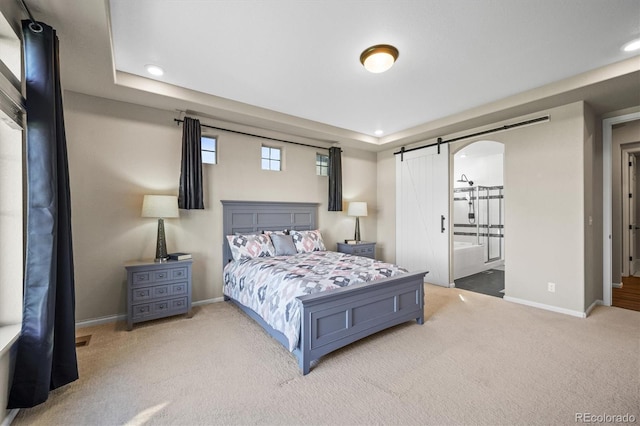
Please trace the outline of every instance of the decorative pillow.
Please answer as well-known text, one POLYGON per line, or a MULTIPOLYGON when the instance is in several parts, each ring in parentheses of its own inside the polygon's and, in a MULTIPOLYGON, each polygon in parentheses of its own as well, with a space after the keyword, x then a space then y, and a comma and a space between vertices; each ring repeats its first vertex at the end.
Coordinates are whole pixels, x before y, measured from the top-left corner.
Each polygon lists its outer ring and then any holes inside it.
POLYGON ((266 235, 278 234, 276 235, 289 235, 289 231, 286 229, 282 230, 284 231, 274 231, 266 230, 262 232, 266 235))
POLYGON ((288 235, 277 233, 270 233, 270 237, 275 249, 276 256, 288 256, 297 254, 297 249, 294 243, 292 235, 288 235))
POLYGON ((295 231, 290 231, 291 234, 298 253, 303 253, 315 251, 325 251, 326 249, 321 234, 319 230, 307 231, 295 231))
POLYGON ((241 235, 229 235, 226 237, 234 260, 235 261, 257 257, 275 256, 275 249, 268 235, 260 234, 243 234, 241 235))

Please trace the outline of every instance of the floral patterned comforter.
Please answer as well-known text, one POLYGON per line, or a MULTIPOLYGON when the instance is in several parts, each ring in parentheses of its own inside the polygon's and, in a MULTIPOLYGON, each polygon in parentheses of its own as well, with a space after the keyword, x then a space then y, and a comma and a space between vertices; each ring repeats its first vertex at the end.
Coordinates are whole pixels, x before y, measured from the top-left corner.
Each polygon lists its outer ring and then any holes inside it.
POLYGON ((328 251, 317 251, 291 256, 259 257, 230 262, 224 267, 224 283, 223 294, 250 308, 259 315, 272 327, 285 335, 289 343, 289 350, 293 351, 299 344, 301 307, 297 297, 343 287, 353 284, 372 281, 401 274, 408 271, 395 265, 363 257, 328 251))

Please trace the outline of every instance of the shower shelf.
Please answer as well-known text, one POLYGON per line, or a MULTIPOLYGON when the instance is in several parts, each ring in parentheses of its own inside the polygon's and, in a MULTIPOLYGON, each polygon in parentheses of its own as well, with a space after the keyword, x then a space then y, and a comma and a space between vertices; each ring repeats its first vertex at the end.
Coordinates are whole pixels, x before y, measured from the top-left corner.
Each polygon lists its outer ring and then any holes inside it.
MULTIPOLYGON (((490 195, 489 197, 485 196, 481 196, 479 197, 474 196, 470 197, 472 199, 470 200, 474 200, 481 199, 479 200, 494 199, 504 199, 504 195, 490 195)), ((469 201, 469 199, 465 197, 454 197, 454 201, 469 201)))
POLYGON ((491 237, 504 238, 503 234, 493 234, 469 232, 455 232, 452 234, 462 236, 470 236, 491 237))
MULTIPOLYGON (((479 226, 480 227, 487 228, 487 224, 475 224, 459 223, 452 226, 457 227, 462 227, 475 228, 479 226)), ((495 224, 497 225, 489 225, 489 228, 499 229, 503 229, 505 225, 499 225, 495 224)))

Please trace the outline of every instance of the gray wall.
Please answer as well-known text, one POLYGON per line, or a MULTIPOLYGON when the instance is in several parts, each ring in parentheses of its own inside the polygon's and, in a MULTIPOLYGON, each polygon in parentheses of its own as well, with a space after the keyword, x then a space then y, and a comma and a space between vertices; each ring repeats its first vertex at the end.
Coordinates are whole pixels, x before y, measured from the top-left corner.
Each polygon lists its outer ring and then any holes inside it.
MULTIPOLYGON (((505 197, 505 223, 506 295, 524 301, 547 305, 575 312, 584 312, 585 300, 585 267, 587 258, 585 245, 593 241, 585 241, 585 224, 586 194, 592 191, 590 180, 585 178, 585 161, 590 161, 590 154, 585 154, 585 107, 582 101, 519 118, 514 116, 513 122, 548 114, 552 117, 549 122, 492 134, 490 139, 505 144, 505 166, 504 175, 505 197), (556 282, 556 293, 547 292, 547 282, 556 282)), ((385 260, 393 261, 395 257, 395 162, 392 149, 378 154, 378 202, 379 208, 378 237, 386 242, 385 260)), ((481 139, 477 138, 454 144, 450 152, 456 152, 460 147, 481 139)), ((468 134, 485 128, 469 129, 468 134)), ((426 141, 416 145, 433 142, 426 141)))

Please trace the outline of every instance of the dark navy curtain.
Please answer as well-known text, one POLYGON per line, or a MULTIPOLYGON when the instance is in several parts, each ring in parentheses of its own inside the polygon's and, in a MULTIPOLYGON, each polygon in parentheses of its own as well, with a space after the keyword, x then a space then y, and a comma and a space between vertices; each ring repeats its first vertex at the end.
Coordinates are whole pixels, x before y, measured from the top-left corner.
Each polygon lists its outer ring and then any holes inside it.
POLYGON ((27 124, 26 135, 27 200, 26 245, 23 322, 21 335, 18 341, 14 375, 9 397, 8 408, 32 407, 47 400, 50 391, 78 379, 77 361, 75 347, 75 306, 73 252, 72 248, 68 165, 59 72, 58 41, 55 30, 41 23, 42 32, 34 32, 29 26, 29 21, 23 21, 27 124))
POLYGON ((328 169, 329 177, 328 202, 328 211, 342 211, 342 178, 341 155, 341 149, 338 147, 333 147, 329 149, 329 165, 328 169))
POLYGON ((203 194, 202 162, 201 145, 201 128, 199 120, 185 117, 183 124, 182 153, 181 171, 179 188, 178 205, 180 209, 204 209, 203 194))

